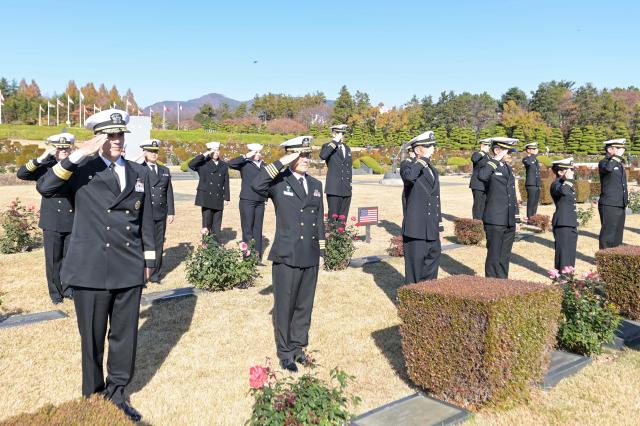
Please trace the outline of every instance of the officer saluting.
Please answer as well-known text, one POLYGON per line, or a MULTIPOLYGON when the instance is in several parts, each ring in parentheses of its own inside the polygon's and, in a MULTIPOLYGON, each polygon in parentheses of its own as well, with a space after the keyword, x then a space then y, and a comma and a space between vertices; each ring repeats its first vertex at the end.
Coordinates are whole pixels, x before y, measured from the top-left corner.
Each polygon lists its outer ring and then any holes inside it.
MULTIPOLYGON (((63 290, 60 278, 60 271, 64 257, 67 251, 73 224, 74 214, 73 203, 68 191, 63 190, 49 198, 41 198, 39 226, 43 231, 46 274, 48 286, 49 296, 54 304, 62 303, 64 297, 72 298, 71 289, 63 290)), ((75 136, 69 133, 63 133, 50 136, 47 140, 52 146, 39 157, 31 160, 17 170, 17 177, 22 180, 37 181, 51 168, 68 156, 69 152, 75 141, 75 136)))
POLYGON ((553 231, 555 242, 555 259, 554 266, 558 271, 567 266, 575 267, 577 239, 578 238, 577 225, 576 200, 574 182, 574 168, 573 157, 552 162, 552 169, 556 175, 556 180, 551 184, 550 192, 556 206, 556 210, 552 219, 553 231))
POLYGON ((509 266, 512 248, 516 232, 519 227, 520 220, 515 187, 515 177, 511 168, 505 161, 509 159, 509 152, 513 150, 519 139, 503 137, 495 137, 490 139, 492 143, 490 151, 491 158, 487 162, 478 172, 478 178, 487 184, 487 198, 483 216, 483 220, 487 243, 487 256, 485 264, 485 277, 508 278, 509 266))
POLYGON ((527 193, 527 218, 530 218, 537 213, 539 201, 541 181, 540 174, 540 167, 539 162, 536 157, 539 151, 537 142, 526 143, 525 147, 527 155, 522 160, 523 165, 524 163, 526 173, 525 186, 527 193))
POLYGON ((425 280, 437 278, 441 251, 440 234, 443 230, 441 213, 439 177, 437 170, 430 162, 430 158, 434 152, 436 143, 434 133, 429 130, 409 141, 417 159, 413 162, 403 162, 400 173, 406 188, 406 207, 402 227, 405 263, 405 284, 415 283, 425 280))
POLYGON ((126 402, 125 387, 130 381, 134 371, 140 300, 143 285, 155 263, 153 216, 148 175, 141 165, 123 159, 121 154, 129 115, 124 111, 109 108, 86 119, 85 127, 93 130, 96 136, 48 171, 37 183, 37 189, 44 197, 51 197, 63 191, 69 191, 75 202, 75 215, 68 253, 62 266, 61 275, 63 286, 72 287, 82 350, 82 392, 85 397, 99 392, 112 402, 134 421, 140 420, 141 415, 126 402), (109 346, 106 384, 103 378, 103 364, 104 342, 108 327, 109 346))
POLYGON ((604 142, 606 157, 598 163, 601 186, 601 192, 598 205, 601 227, 599 238, 599 248, 602 249, 622 245, 626 214, 625 210, 628 203, 628 194, 626 173, 624 167, 625 161, 623 157, 625 150, 626 139, 615 139, 604 142))
POLYGON ((321 182, 307 174, 310 162, 312 136, 300 136, 284 142, 280 145, 285 148, 286 155, 261 171, 251 185, 258 194, 271 198, 274 204, 276 216, 276 230, 274 242, 268 258, 273 262, 272 275, 274 294, 274 306, 273 310, 277 352, 281 367, 293 372, 297 371, 296 362, 305 363, 305 356, 303 350, 308 344, 308 335, 318 274, 320 256, 324 254, 325 244, 322 189, 321 182))
POLYGON ((226 163, 220 159, 220 142, 210 142, 206 144, 208 151, 202 154, 197 155, 189 164, 189 168, 197 172, 199 176, 195 205, 201 206, 202 212, 202 226, 201 233, 204 235, 208 234, 213 236, 216 241, 220 242, 222 218, 224 206, 228 205, 230 200, 230 193, 228 167, 226 163))
POLYGON ((241 187, 239 207, 242 231, 242 240, 247 244, 254 240, 255 249, 259 254, 261 260, 263 252, 262 247, 262 233, 264 214, 266 201, 266 197, 257 193, 251 186, 252 182, 265 166, 262 156, 263 145, 256 143, 246 145, 249 151, 246 155, 242 155, 229 161, 228 166, 233 169, 240 171, 242 182, 241 187))
POLYGON ((157 164, 158 154, 161 143, 158 139, 152 139, 141 145, 145 159, 143 166, 147 167, 150 178, 150 185, 154 223, 154 227, 156 258, 155 268, 148 281, 154 283, 160 283, 160 270, 162 265, 163 251, 167 222, 171 224, 175 217, 174 198, 170 171, 167 167, 157 164))
POLYGON ((469 187, 472 191, 473 199, 472 218, 481 221, 486 201, 486 192, 485 183, 478 179, 478 171, 486 162, 489 158, 488 154, 491 144, 490 139, 482 139, 480 142, 480 150, 473 153, 471 157, 473 168, 469 187))
POLYGON ((346 217, 348 214, 351 201, 352 191, 352 164, 351 149, 344 142, 344 135, 347 130, 347 125, 342 124, 330 127, 332 134, 332 141, 323 145, 320 151, 320 158, 325 161, 327 166, 326 185, 325 191, 327 195, 328 211, 328 216, 331 220, 335 215, 346 217))

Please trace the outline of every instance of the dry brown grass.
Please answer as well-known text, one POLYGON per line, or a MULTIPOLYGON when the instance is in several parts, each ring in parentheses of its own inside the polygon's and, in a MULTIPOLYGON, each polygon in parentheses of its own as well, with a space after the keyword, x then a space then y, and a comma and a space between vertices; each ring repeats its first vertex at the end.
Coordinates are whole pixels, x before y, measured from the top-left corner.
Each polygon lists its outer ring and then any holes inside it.
MULTIPOLYGON (((249 367, 262 362, 267 357, 276 358, 270 314, 272 305, 270 268, 266 267, 255 287, 159 304, 143 308, 141 315, 136 377, 130 388, 132 402, 151 424, 206 424, 239 425, 248 418, 252 401, 247 392, 249 367)), ((352 390, 364 400, 355 412, 360 413, 415 392, 404 370, 398 331, 399 320, 394 302, 397 287, 402 284, 403 258, 393 258, 386 262, 338 272, 321 272, 316 297, 310 340, 325 371, 337 364, 358 377, 352 390)), ((61 308, 71 315, 68 319, 0 331, 0 419, 22 412, 30 412, 47 403, 60 403, 80 396, 80 364, 79 341, 72 303, 64 303, 61 308)), ((630 350, 617 357, 603 356, 580 374, 562 383, 550 392, 535 392, 531 404, 500 412, 482 412, 472 421, 477 424, 577 424, 628 423, 640 417, 640 400, 637 395, 640 375, 640 353, 630 350)), ((33 252, 0 257, 0 290, 7 293, 2 297, 5 310, 32 312, 52 309, 47 297, 41 248, 33 252)), ((151 286, 146 292, 185 286, 183 258, 188 244, 196 244, 200 227, 200 211, 192 204, 196 181, 175 181, 174 189, 179 198, 176 221, 168 230, 165 263, 172 268, 160 286, 151 286)), ((400 188, 371 185, 355 185, 352 214, 357 206, 378 205, 383 226, 372 228, 373 244, 358 243, 357 256, 384 254, 391 235, 399 231, 401 220, 400 188)), ((553 265, 553 239, 550 232, 515 244, 511 275, 520 279, 547 282, 544 271, 553 265)), ((485 249, 481 246, 463 248, 443 253, 441 275, 465 273, 483 274, 485 249)), ((470 217, 471 196, 465 178, 443 177, 443 208, 449 215, 470 217)), ((578 240, 578 270, 587 271, 597 248, 597 237, 587 233, 578 240)), ((240 181, 232 181, 233 203, 224 211, 223 228, 240 229, 237 202, 240 181)), ((22 200, 38 202, 34 187, 3 187, 0 197, 0 207, 19 194, 22 200)), ((625 242, 640 245, 640 217, 628 217, 625 242)), ((269 204, 265 217, 265 235, 272 240, 274 233, 273 207, 269 204)), ((585 230, 596 235, 599 229, 597 216, 585 230)), ((453 236, 453 223, 445 222, 446 236, 453 236)), ((374 182, 378 177, 364 176, 356 180, 374 182)), ((551 214, 553 207, 543 207, 540 213, 551 214)))

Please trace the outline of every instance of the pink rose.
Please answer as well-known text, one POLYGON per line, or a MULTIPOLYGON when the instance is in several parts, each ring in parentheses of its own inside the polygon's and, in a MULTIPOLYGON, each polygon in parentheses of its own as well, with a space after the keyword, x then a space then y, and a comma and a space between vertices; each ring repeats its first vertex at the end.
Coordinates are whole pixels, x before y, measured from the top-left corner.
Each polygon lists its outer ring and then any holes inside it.
POLYGON ((246 250, 245 253, 248 258, 251 254, 252 253, 248 250, 246 250))
POLYGON ((261 366, 258 365, 250 368, 250 387, 254 389, 259 389, 263 387, 265 383, 268 379, 268 370, 261 366))
POLYGON ((332 218, 335 218, 333 219, 338 218, 338 215, 334 213, 333 215, 332 213, 332 218))
POLYGON ((340 227, 336 230, 340 233, 344 233, 344 228, 342 227, 340 227))
POLYGON ((328 218, 328 213, 325 213, 324 216, 324 218, 328 218))
POLYGON ((560 277, 560 274, 558 270, 556 269, 551 269, 547 271, 549 278, 554 279, 556 279, 560 277))
POLYGON ((248 247, 247 243, 245 242, 240 242, 239 245, 240 250, 242 251, 246 251, 248 247))
POLYGON ((345 215, 341 215, 343 214, 339 215, 338 217, 340 220, 344 220, 345 219, 345 215))
POLYGON ((572 266, 566 265, 568 266, 564 266, 561 271, 562 274, 569 274, 574 272, 574 267, 572 266))

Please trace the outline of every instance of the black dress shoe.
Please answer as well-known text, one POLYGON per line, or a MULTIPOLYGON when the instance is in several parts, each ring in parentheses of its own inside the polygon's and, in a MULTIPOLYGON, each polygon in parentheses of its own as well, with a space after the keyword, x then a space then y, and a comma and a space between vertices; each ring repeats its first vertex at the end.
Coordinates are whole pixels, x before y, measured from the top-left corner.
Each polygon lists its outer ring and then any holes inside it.
POLYGON ((296 362, 302 365, 306 365, 307 361, 307 358, 304 352, 298 354, 294 357, 295 361, 296 362))
POLYGON ((159 284, 157 285, 161 284, 161 281, 159 280, 150 280, 149 282, 152 284, 159 284))
POLYGON ((55 305, 61 304, 63 303, 63 299, 61 298, 59 299, 52 299, 52 303, 55 305))
POLYGON ((298 372, 298 370, 297 365, 296 365, 294 360, 290 359, 284 359, 280 361, 280 364, 282 368, 291 372, 298 372))
POLYGON ((135 422, 139 422, 142 418, 142 415, 134 408, 126 402, 121 402, 123 403, 116 404, 116 405, 120 410, 124 412, 125 415, 135 422))

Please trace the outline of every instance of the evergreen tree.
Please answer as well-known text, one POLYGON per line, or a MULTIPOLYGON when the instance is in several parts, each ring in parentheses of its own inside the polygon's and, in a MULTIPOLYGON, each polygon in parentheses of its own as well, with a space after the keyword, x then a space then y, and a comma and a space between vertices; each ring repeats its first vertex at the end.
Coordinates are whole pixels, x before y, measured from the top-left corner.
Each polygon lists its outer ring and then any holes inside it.
POLYGON ((571 130, 570 136, 567 141, 566 148, 567 152, 573 154, 586 154, 587 152, 586 147, 582 147, 583 134, 581 128, 576 127, 571 130))
POLYGON ((582 149, 586 151, 589 154, 597 154, 601 151, 597 140, 595 131, 594 126, 588 125, 582 128, 582 139, 581 143, 582 149))
POLYGON ((546 144, 549 148, 550 152, 555 153, 562 153, 566 152, 564 144, 564 140, 562 132, 560 128, 555 127, 551 129, 550 134, 546 138, 546 144))
POLYGON ((346 124, 355 111, 355 107, 354 102, 350 93, 345 85, 341 87, 340 93, 334 104, 333 115, 333 124, 346 124))
POLYGON ((448 137, 446 129, 443 125, 434 129, 434 133, 436 141, 436 142, 441 149, 451 149, 451 143, 448 137))

